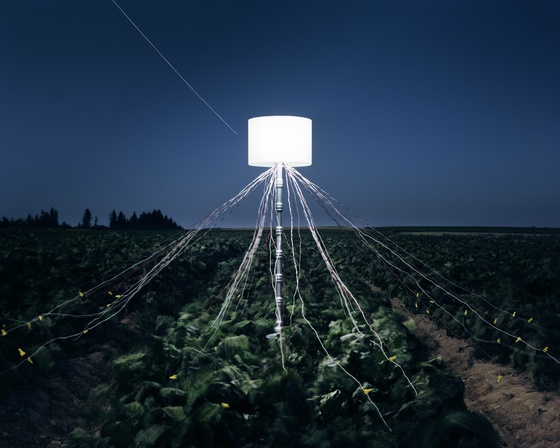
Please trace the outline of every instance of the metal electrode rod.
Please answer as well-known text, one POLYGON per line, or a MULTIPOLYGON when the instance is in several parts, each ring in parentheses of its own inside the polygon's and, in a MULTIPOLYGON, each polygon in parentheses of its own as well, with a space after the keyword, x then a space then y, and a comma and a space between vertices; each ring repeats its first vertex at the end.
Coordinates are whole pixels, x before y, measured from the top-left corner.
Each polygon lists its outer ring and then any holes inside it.
POLYGON ((277 222, 276 231, 276 257, 274 275, 275 273, 275 291, 276 313, 276 325, 274 329, 278 335, 281 333, 283 321, 282 320, 282 306, 283 302, 282 293, 283 276, 282 269, 282 235, 283 231, 282 222, 282 215, 283 207, 282 200, 283 178, 283 164, 280 162, 276 164, 277 173, 276 176, 276 218, 277 222))

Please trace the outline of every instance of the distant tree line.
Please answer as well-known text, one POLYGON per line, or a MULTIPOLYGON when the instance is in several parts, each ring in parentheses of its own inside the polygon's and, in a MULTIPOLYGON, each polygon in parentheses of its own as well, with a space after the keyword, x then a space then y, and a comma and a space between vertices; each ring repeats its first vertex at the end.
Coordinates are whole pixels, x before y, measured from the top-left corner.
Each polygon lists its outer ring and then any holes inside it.
MULTIPOLYGON (((41 229, 70 229, 74 228, 85 229, 100 229, 107 228, 107 226, 99 225, 97 217, 93 217, 90 209, 86 208, 80 222, 75 227, 65 222, 59 223, 59 213, 54 207, 47 211, 41 210, 40 214, 33 215, 29 214, 26 218, 8 218, 4 216, 0 221, 0 228, 18 228, 41 229)), ((160 210, 156 209, 150 212, 143 212, 138 216, 135 211, 128 220, 125 214, 121 211, 117 213, 115 209, 109 214, 109 228, 118 230, 127 229, 180 229, 181 227, 172 219, 164 214, 160 210)))
POLYGON ((180 228, 173 219, 163 214, 158 208, 150 212, 143 212, 138 216, 135 211, 128 220, 125 215, 121 210, 118 214, 114 209, 109 216, 109 227, 112 229, 176 229, 180 228))
POLYGON ((71 228, 71 226, 65 222, 59 223, 59 216, 58 212, 55 208, 51 208, 49 211, 41 210, 40 214, 32 215, 28 214, 27 218, 17 218, 19 219, 11 218, 11 219, 4 216, 0 221, 0 228, 38 228, 36 229, 45 228, 71 228))

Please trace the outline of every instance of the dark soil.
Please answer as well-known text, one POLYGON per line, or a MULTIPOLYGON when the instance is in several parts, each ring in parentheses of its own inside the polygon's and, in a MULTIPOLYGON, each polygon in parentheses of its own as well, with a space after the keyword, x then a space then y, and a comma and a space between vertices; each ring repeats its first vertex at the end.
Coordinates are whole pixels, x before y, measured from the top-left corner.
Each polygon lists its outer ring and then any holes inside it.
MULTIPOLYGON (((15 395, 7 400, 0 400, 0 448, 46 447, 50 448, 67 446, 72 431, 79 426, 93 433, 101 423, 96 419, 100 417, 88 408, 90 394, 96 387, 111 380, 112 376, 112 359, 119 350, 130 348, 146 338, 139 332, 135 316, 131 314, 118 322, 112 322, 101 332, 103 339, 88 353, 72 358, 61 359, 44 377, 17 391, 15 395)), ((97 407, 104 404, 97 402, 97 407)))
POLYGON ((514 448, 549 448, 560 447, 560 397, 555 393, 538 391, 527 376, 509 367, 477 359, 473 355, 474 349, 467 340, 450 337, 431 320, 428 316, 408 313, 397 300, 392 300, 393 307, 414 320, 417 328, 417 336, 426 344, 430 357, 441 357, 449 369, 455 371, 465 382, 465 403, 470 410, 478 412, 485 416, 498 432, 504 443, 503 447, 514 448), (498 376, 502 377, 498 383, 498 376))

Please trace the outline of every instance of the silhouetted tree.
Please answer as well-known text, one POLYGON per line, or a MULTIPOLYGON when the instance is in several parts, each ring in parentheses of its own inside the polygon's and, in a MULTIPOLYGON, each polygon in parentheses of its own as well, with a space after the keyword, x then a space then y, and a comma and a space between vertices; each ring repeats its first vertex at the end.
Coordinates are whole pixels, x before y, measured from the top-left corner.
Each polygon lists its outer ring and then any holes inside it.
POLYGON ((87 229, 91 228, 92 218, 92 214, 88 207, 86 208, 82 218, 81 224, 81 228, 87 229))
POLYGON ((28 225, 27 224, 25 220, 20 218, 16 219, 12 218, 10 219, 4 216, 0 222, 0 228, 24 228, 28 225))
POLYGON ((54 228, 59 227, 59 214, 57 210, 52 207, 51 208, 49 212, 49 226, 54 228))
POLYGON ((60 227, 58 220, 58 211, 52 207, 49 212, 44 211, 46 210, 41 210, 40 214, 33 217, 30 213, 26 220, 27 226, 31 228, 56 228, 60 227))
POLYGON ((112 230, 113 229, 117 228, 117 214, 115 210, 113 209, 109 216, 109 226, 112 230))
POLYGON ((179 227, 170 217, 164 216, 160 210, 156 209, 151 212, 145 212, 141 213, 138 219, 138 223, 139 227, 146 228, 175 229, 179 227))
MULTIPOLYGON (((175 221, 157 209, 150 212, 143 212, 139 215, 134 211, 129 220, 121 210, 118 214, 114 208, 109 215, 109 228, 114 229, 176 229, 181 228, 175 221)), ((67 222, 58 223, 58 211, 52 207, 48 212, 42 209, 40 213, 34 216, 29 213, 25 219, 20 218, 18 219, 4 217, 0 218, 0 228, 57 228, 66 229, 73 228, 67 222)), ((98 217, 95 217, 92 225, 92 220, 93 216, 90 209, 86 208, 80 222, 76 227, 85 229, 96 228, 103 228, 106 226, 98 226, 98 217)))
POLYGON ((125 215, 122 211, 120 211, 117 217, 117 227, 123 229, 121 228, 126 228, 128 223, 127 219, 125 215))

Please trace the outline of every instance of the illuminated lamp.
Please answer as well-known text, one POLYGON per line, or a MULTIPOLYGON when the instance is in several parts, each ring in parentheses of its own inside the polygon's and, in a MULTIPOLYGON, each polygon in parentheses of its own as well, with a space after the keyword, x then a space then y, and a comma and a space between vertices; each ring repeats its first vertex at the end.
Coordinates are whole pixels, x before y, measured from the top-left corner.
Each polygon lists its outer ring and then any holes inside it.
POLYGON ((308 118, 292 116, 265 116, 248 119, 248 162, 249 166, 271 167, 281 163, 295 167, 311 166, 312 162, 312 121, 308 118))

